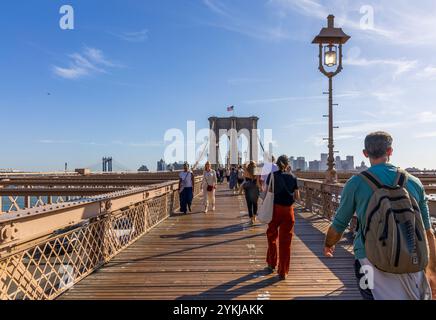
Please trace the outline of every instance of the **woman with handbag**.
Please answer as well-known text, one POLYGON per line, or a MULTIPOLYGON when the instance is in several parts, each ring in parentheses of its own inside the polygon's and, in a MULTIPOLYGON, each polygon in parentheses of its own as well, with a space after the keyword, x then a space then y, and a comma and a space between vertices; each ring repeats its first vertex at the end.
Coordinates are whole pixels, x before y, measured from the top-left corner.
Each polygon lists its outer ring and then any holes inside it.
POLYGON ((204 206, 205 208, 204 213, 207 213, 209 209, 209 204, 213 205, 212 206, 212 211, 215 211, 215 205, 217 178, 216 172, 211 168, 211 164, 208 160, 205 165, 205 169, 203 175, 203 192, 204 206))
POLYGON ((245 197, 247 205, 249 216, 251 220, 252 226, 256 222, 256 218, 258 209, 258 203, 260 191, 260 181, 259 177, 255 175, 257 165, 254 161, 250 161, 250 162, 246 167, 246 169, 244 173, 245 177, 242 187, 245 192, 245 197))
POLYGON ((290 171, 289 161, 287 156, 280 156, 277 163, 279 169, 277 172, 270 174, 267 180, 267 184, 272 188, 274 194, 272 219, 268 226, 267 234, 268 242, 267 262, 269 271, 274 272, 278 263, 277 271, 281 280, 285 280, 289 271, 291 251, 291 244, 293 236, 293 232, 295 221, 293 203, 300 198, 297 179, 290 171))

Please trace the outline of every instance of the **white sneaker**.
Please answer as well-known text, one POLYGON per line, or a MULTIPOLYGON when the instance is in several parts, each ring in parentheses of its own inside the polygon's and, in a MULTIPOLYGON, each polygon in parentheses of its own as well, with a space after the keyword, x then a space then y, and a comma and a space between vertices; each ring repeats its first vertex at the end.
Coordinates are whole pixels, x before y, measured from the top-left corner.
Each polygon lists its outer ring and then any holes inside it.
POLYGON ((206 207, 204 210, 204 213, 208 213, 208 209, 206 207))
POLYGON ((215 206, 214 208, 213 206, 212 211, 215 212, 216 210, 215 206))

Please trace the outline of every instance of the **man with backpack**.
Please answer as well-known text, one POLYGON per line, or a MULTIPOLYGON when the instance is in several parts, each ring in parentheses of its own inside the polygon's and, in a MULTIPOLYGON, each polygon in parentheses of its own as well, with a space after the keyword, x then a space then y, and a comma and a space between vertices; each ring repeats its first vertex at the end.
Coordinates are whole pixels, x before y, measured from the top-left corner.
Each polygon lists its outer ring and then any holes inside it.
POLYGON ((364 155, 370 159, 371 165, 370 169, 350 179, 345 186, 341 198, 340 206, 328 231, 325 242, 324 256, 333 257, 335 246, 341 239, 353 216, 357 214, 358 226, 354 243, 355 263, 355 272, 362 297, 369 300, 421 300, 436 299, 436 250, 435 237, 431 226, 428 206, 424 188, 420 180, 389 163, 392 152, 392 138, 387 132, 375 132, 366 136, 364 155))

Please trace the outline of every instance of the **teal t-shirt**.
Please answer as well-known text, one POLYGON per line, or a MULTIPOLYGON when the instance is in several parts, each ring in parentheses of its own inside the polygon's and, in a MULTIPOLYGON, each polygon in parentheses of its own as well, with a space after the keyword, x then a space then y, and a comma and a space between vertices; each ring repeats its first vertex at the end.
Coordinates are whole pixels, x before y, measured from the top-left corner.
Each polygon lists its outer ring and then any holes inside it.
MULTIPOLYGON (((346 230, 355 212, 356 212, 360 226, 354 241, 354 250, 356 259, 362 259, 366 258, 365 248, 362 236, 362 231, 365 227, 367 206, 372 195, 373 191, 366 181, 361 176, 353 176, 346 184, 342 193, 339 209, 337 211, 333 223, 333 227, 337 232, 342 233, 346 230)), ((411 196, 415 198, 419 205, 426 230, 431 230, 431 225, 428 204, 428 198, 425 193, 425 189, 419 179, 413 176, 409 175, 406 187, 411 196)), ((379 164, 371 167, 369 171, 377 177, 385 185, 393 186, 397 175, 397 167, 390 164, 379 164)))

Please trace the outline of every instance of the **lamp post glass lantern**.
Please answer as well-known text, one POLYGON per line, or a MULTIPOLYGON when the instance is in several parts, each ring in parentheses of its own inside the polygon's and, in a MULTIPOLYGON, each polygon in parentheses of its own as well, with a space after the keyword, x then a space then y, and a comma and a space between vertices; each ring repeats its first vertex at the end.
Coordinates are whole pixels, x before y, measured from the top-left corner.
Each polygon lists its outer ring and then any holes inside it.
POLYGON ((329 128, 328 147, 329 151, 328 162, 328 170, 326 176, 326 183, 337 183, 337 174, 335 169, 334 148, 334 141, 333 132, 334 128, 333 123, 333 78, 342 71, 342 59, 343 61, 342 47, 351 37, 344 33, 343 29, 334 27, 334 16, 330 14, 327 18, 327 27, 323 28, 319 34, 315 38, 312 43, 319 45, 319 69, 329 80, 329 112, 328 116, 329 120, 329 128), (336 66, 336 70, 332 68, 336 66))
POLYGON ((337 47, 332 45, 329 45, 324 47, 324 64, 329 67, 332 67, 337 65, 337 47))

